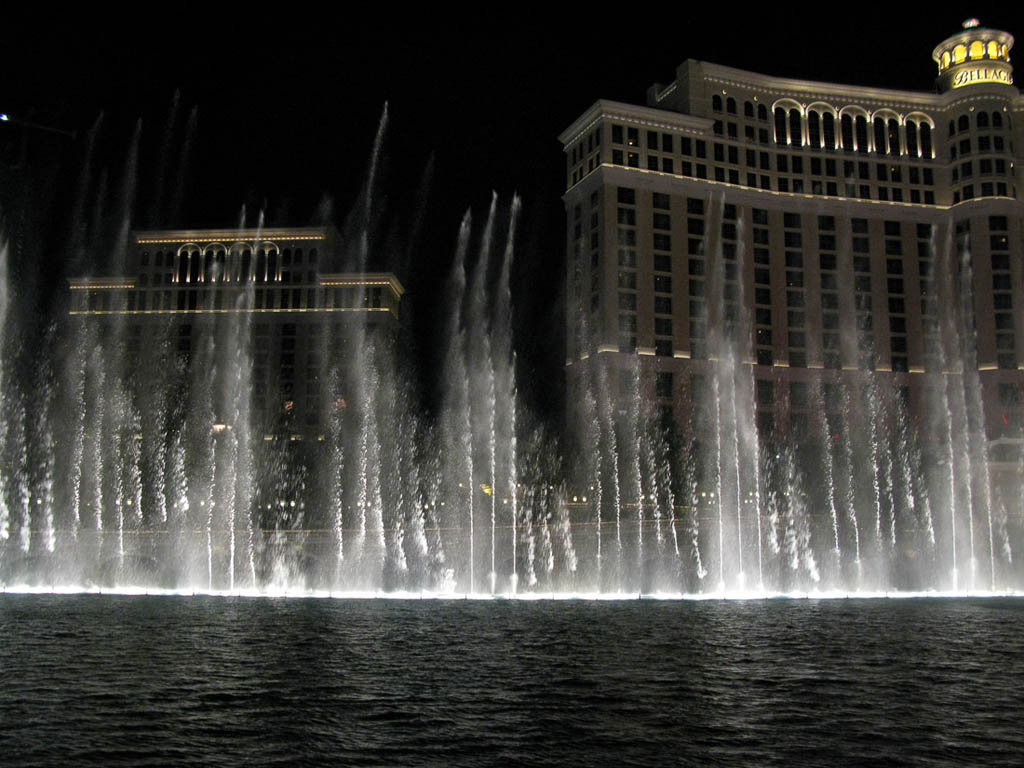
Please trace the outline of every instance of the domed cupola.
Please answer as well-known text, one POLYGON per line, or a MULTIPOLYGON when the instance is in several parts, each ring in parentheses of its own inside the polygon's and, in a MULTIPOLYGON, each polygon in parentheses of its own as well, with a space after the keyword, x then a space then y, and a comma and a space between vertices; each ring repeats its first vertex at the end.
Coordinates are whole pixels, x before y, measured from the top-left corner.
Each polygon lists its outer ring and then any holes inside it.
POLYGON ((963 22, 963 31, 945 40, 934 49, 932 56, 938 67, 937 90, 941 93, 960 88, 980 84, 1013 84, 1009 52, 1015 40, 1009 33, 980 26, 979 20, 971 18, 963 22))

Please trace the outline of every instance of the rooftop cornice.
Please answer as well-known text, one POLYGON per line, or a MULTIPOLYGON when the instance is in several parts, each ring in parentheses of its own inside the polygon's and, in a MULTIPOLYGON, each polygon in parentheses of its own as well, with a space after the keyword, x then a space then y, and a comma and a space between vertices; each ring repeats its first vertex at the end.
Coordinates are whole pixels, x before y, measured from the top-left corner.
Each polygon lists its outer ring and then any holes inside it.
POLYGON ((711 130, 713 123, 712 119, 640 105, 636 105, 602 99, 597 101, 564 131, 558 137, 563 144, 568 144, 574 141, 602 117, 611 117, 630 122, 665 128, 703 133, 711 130))
POLYGON ((405 291, 404 287, 394 273, 387 272, 369 273, 321 273, 318 278, 321 286, 389 286, 397 297, 401 297, 405 291))
POLYGON ((266 228, 232 228, 135 231, 131 235, 136 244, 185 243, 192 242, 220 242, 231 243, 239 241, 300 240, 322 241, 328 239, 330 227, 270 227, 266 228))
POLYGON ((717 82, 763 89, 785 96, 797 95, 826 101, 844 98, 854 101, 876 101, 891 104, 895 102, 913 106, 942 107, 944 100, 938 93, 897 90, 777 77, 751 72, 708 62, 693 62, 700 65, 706 78, 717 82))

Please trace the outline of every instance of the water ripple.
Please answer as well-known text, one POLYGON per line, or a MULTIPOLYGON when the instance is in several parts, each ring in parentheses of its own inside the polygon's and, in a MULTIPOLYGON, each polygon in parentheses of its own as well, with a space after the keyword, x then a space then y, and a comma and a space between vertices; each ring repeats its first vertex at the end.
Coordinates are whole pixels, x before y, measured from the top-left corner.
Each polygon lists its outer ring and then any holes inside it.
POLYGON ((1024 600, 760 601, 749 603, 492 603, 472 601, 261 600, 205 597, 42 596, 2 595, 0 599, 0 753, 10 765, 177 765, 282 764, 531 766, 656 765, 1018 765, 1024 742, 1017 720, 1024 701, 1017 683, 1024 678, 1024 600))

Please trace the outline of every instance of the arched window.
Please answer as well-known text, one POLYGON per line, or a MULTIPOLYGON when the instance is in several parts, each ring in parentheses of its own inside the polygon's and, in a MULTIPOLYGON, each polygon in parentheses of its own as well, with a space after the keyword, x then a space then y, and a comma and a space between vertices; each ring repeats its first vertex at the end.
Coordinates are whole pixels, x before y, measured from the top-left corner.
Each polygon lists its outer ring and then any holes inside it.
POLYGON ((820 118, 818 112, 810 111, 808 114, 808 137, 809 145, 813 148, 818 150, 821 146, 820 123, 820 118))
POLYGON ((242 254, 241 267, 241 282, 249 282, 252 278, 252 253, 250 249, 245 249, 242 254))
POLYGON ((976 126, 980 129, 984 128, 988 128, 989 124, 989 116, 987 112, 981 111, 977 113, 976 120, 976 126))
POLYGON ((912 121, 907 121, 905 128, 905 132, 907 151, 908 155, 912 157, 919 157, 917 123, 912 121))
POLYGON ((789 112, 789 137, 790 143, 794 146, 800 147, 803 143, 802 132, 802 116, 798 109, 792 108, 789 112))
POLYGON ((226 268, 226 252, 220 249, 216 254, 216 273, 218 282, 222 282, 228 279, 226 268))
POLYGON ((970 46, 970 58, 974 60, 983 58, 985 53, 985 45, 982 41, 974 40, 970 46))
POLYGON ((781 107, 777 107, 774 112, 775 118, 775 139, 776 143, 785 143, 786 139, 786 115, 785 110, 781 107))
POLYGON ((845 114, 841 116, 841 141, 843 150, 850 152, 854 151, 854 145, 853 122, 850 114, 845 114))
POLYGON ((941 67, 943 70, 949 68, 951 60, 950 53, 947 51, 943 53, 941 59, 941 67))
POLYGON ((276 250, 269 250, 267 257, 267 280, 273 282, 278 280, 278 254, 276 250))
POLYGON ((967 53, 966 45, 960 44, 955 46, 953 50, 953 57, 954 63, 958 64, 963 62, 966 59, 967 53))
POLYGON ((995 59, 999 57, 999 48, 998 44, 994 41, 990 41, 987 46, 987 54, 989 58, 995 59))
POLYGON ((199 281, 201 262, 201 255, 197 252, 190 253, 190 266, 188 282, 195 283, 199 281))
POLYGON ((762 121, 768 121, 768 116, 767 107, 763 104, 758 104, 758 119, 762 121))
POLYGON ((997 128, 1002 128, 1002 116, 1000 112, 994 111, 991 117, 991 123, 992 127, 997 128))
POLYGON ((886 152, 886 133, 885 120, 879 116, 873 119, 874 135, 874 147, 876 152, 883 154, 886 152))
POLYGON ((267 263, 266 254, 263 249, 259 249, 256 254, 256 283, 265 283, 267 279, 267 263))
POLYGON ((899 126, 898 121, 894 118, 890 118, 887 123, 888 133, 887 137, 888 141, 888 148, 890 156, 900 156, 899 126))
POLYGON ((214 281, 216 257, 215 252, 209 251, 205 254, 203 274, 203 282, 210 282, 214 281))
POLYGON ((919 128, 920 132, 920 138, 921 150, 920 155, 925 158, 929 159, 933 157, 933 153, 931 135, 931 126, 927 123, 921 123, 919 128))
POLYGON ((736 100, 732 97, 728 97, 726 101, 726 109, 727 113, 732 114, 736 114, 736 100))
POLYGON ((749 101, 744 101, 744 116, 748 118, 754 118, 754 110, 753 103, 749 101))
POLYGON ((867 119, 862 115, 858 115, 855 119, 855 131, 857 151, 863 153, 867 153, 869 149, 867 119))
POLYGON ((713 111, 718 112, 722 112, 722 99, 719 94, 715 94, 712 98, 712 107, 713 111))
POLYGON ((823 136, 825 149, 833 151, 836 147, 836 141, 834 119, 832 113, 824 113, 822 120, 823 136))
POLYGON ((969 117, 965 114, 959 117, 958 122, 958 130, 963 131, 969 130, 969 117))
POLYGON ((177 282, 181 284, 187 282, 188 278, 189 260, 189 256, 188 252, 179 252, 178 257, 177 282))
POLYGON ((954 136, 956 132, 955 121, 951 119, 948 126, 948 133, 950 137, 954 136))

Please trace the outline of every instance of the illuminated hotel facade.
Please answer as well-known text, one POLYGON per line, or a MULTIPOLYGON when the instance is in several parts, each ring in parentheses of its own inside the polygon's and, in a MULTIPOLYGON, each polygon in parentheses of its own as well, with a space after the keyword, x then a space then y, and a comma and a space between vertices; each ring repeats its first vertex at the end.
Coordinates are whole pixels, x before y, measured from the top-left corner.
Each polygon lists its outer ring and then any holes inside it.
POLYGON ((270 432, 286 430, 295 440, 323 433, 325 410, 344 405, 345 391, 336 372, 333 385, 342 391, 327 391, 332 366, 356 362, 354 345, 365 345, 367 337, 374 339, 379 351, 395 346, 403 287, 392 273, 339 272, 341 238, 333 227, 247 229, 151 231, 132 233, 123 276, 97 278, 87 277, 70 279, 72 318, 88 320, 121 340, 129 369, 154 345, 165 344, 184 362, 196 357, 206 339, 212 341, 212 363, 223 366, 241 343, 244 348, 245 385, 250 388, 253 420, 270 432))
POLYGON ((839 408, 836 393, 874 378, 900 392, 913 416, 926 428, 926 395, 968 365, 977 368, 992 467, 1019 472, 1024 374, 1024 223, 1017 151, 1024 145, 1024 100, 1012 82, 1011 35, 968 23, 932 51, 938 68, 935 93, 899 91, 779 78, 689 59, 678 67, 674 81, 650 86, 644 106, 599 100, 560 135, 567 163, 567 402, 585 402, 583 390, 598 374, 621 403, 636 369, 644 398, 685 431, 702 401, 693 390, 731 341, 752 373, 758 432, 800 437, 816 392, 824 391, 825 409, 839 408), (974 336, 967 340, 950 322, 956 305, 974 336))

